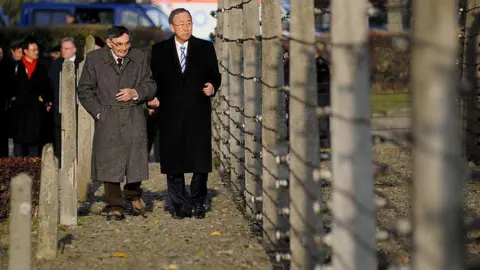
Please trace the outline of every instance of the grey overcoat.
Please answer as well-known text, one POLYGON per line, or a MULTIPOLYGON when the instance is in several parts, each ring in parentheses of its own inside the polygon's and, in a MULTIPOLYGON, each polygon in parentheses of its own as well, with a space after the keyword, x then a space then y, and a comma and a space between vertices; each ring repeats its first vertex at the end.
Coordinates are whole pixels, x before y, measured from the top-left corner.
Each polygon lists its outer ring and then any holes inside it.
POLYGON ((78 86, 78 99, 95 121, 95 127, 92 156, 92 179, 109 182, 122 182, 124 175, 128 184, 149 179, 148 168, 147 138, 146 119, 143 106, 145 102, 154 98, 156 91, 156 85, 152 78, 151 70, 145 53, 135 49, 131 49, 125 58, 121 70, 117 65, 110 49, 106 47, 88 53, 78 86), (137 101, 121 102, 116 102, 116 93, 123 88, 129 88, 136 89, 138 96, 137 101))

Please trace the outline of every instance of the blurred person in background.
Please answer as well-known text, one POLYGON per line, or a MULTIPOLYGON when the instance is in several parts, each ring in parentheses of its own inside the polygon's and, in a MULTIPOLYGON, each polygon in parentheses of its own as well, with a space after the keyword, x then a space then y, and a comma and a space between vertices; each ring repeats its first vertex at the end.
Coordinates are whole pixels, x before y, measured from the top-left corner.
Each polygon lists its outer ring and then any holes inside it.
POLYGON ((15 99, 14 94, 16 88, 15 77, 18 71, 18 66, 23 54, 22 51, 22 40, 16 40, 11 43, 9 49, 4 49, 5 54, 0 64, 0 80, 2 84, 2 89, 0 95, 1 99, 0 107, 1 121, 4 128, 2 130, 0 136, 1 143, 0 148, 0 156, 8 156, 8 139, 13 137, 14 125, 14 119, 11 107, 15 99))
POLYGON ((3 60, 5 51, 3 47, 0 47, 0 61, 2 61, 3 60))
POLYGON ((49 97, 49 100, 52 107, 53 115, 53 143, 54 151, 59 161, 60 161, 61 135, 61 114, 59 110, 61 91, 59 82, 60 80, 60 72, 62 71, 62 67, 65 60, 68 60, 74 63, 76 75, 79 65, 83 60, 82 54, 77 54, 77 49, 75 44, 75 40, 71 37, 66 37, 61 40, 60 47, 60 57, 53 62, 48 72, 51 87, 53 96, 49 97))
POLYGON ((6 57, 3 53, 8 51, 4 47, 0 47, 2 53, 0 62, 0 81, 2 85, 0 92, 0 124, 1 122, 3 127, 0 131, 0 158, 4 157, 8 157, 9 153, 8 148, 8 126, 4 124, 7 123, 8 119, 7 115, 8 101, 11 97, 10 92, 12 88, 11 83, 11 78, 7 75, 9 75, 7 68, 8 62, 10 62, 10 58, 9 60, 7 55, 6 57))
POLYGON ((47 108, 44 99, 50 90, 50 85, 47 68, 42 64, 38 62, 39 52, 38 45, 35 39, 29 37, 22 43, 22 50, 23 54, 22 58, 18 63, 14 79, 15 79, 14 99, 11 106, 13 121, 14 156, 19 157, 27 156, 34 157, 40 157, 39 147, 42 142, 42 137, 43 119, 42 114, 47 108))
POLYGON ((77 22, 74 15, 75 14, 69 13, 66 16, 66 24, 76 24, 77 22))
POLYGON ((105 43, 100 37, 96 36, 94 36, 95 44, 95 50, 100 49, 104 47, 105 47, 105 43))
POLYGON ((52 60, 53 61, 54 61, 60 58, 61 56, 61 47, 62 46, 58 45, 53 47, 52 48, 50 51, 50 56, 52 60))

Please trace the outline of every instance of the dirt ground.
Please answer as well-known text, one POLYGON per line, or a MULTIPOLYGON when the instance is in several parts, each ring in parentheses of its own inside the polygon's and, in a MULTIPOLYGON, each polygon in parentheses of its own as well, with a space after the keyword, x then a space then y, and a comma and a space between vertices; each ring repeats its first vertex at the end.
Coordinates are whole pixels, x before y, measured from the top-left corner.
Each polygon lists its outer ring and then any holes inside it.
MULTIPOLYGON (((51 262, 36 262, 36 269, 100 270, 123 269, 133 270, 156 269, 267 269, 269 264, 269 258, 257 239, 249 231, 249 225, 237 209, 226 193, 224 188, 215 173, 210 176, 209 183, 209 195, 212 211, 208 212, 206 218, 201 220, 190 219, 174 220, 164 210, 166 195, 166 179, 159 174, 159 165, 150 165, 151 180, 144 183, 144 196, 149 212, 147 218, 130 216, 123 222, 108 223, 103 215, 97 214, 102 207, 102 203, 94 203, 88 206, 84 206, 76 228, 61 228, 59 251, 57 259, 51 262)), ((98 201, 102 199, 103 191, 101 187, 96 193, 94 200, 98 201)), ((191 176, 187 176, 188 182, 191 176)))
MULTIPOLYGON (((36 269, 67 269, 71 270, 112 269, 258 269, 270 269, 272 266, 259 238, 250 231, 250 225, 231 198, 231 195, 219 179, 217 173, 212 174, 209 181, 209 194, 212 210, 204 220, 187 219, 174 221, 164 210, 166 197, 166 181, 158 172, 158 165, 151 165, 151 180, 145 183, 145 198, 150 212, 148 218, 127 216, 127 221, 109 224, 99 212, 102 207, 101 201, 103 192, 101 187, 95 192, 94 203, 83 206, 77 228, 61 228, 58 258, 52 262, 36 262, 36 269)), ((390 148, 374 149, 374 159, 377 164, 389 167, 385 174, 377 177, 375 187, 376 196, 388 199, 389 205, 377 213, 377 227, 390 232, 387 239, 378 242, 379 269, 386 269, 390 265, 411 264, 412 244, 412 235, 401 235, 397 229, 399 221, 411 218, 411 156, 408 152, 390 148)), ((469 181, 465 186, 465 218, 480 216, 480 182, 469 181)), ((471 231, 467 233, 466 254, 466 262, 469 270, 480 269, 480 231, 471 231)), ((0 243, 3 247, 3 252, 7 251, 6 239, 8 235, 0 226, 0 243)), ((324 190, 324 200, 328 201, 330 197, 330 186, 326 184, 324 190)), ((331 215, 325 214, 326 226, 330 227, 331 215)), ((6 269, 7 259, 3 258, 0 268, 6 269)), ((32 234, 35 242, 36 231, 32 234)))

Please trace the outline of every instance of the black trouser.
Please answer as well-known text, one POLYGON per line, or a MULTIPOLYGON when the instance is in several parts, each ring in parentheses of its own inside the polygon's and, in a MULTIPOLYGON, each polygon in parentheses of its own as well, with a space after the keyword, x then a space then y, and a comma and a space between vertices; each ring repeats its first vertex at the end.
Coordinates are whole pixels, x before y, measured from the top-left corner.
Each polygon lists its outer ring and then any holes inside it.
POLYGON ((53 147, 54 153, 58 161, 58 165, 60 169, 61 165, 61 127, 56 125, 54 126, 54 130, 53 147))
POLYGON ((158 131, 158 119, 156 115, 156 111, 152 116, 147 115, 147 148, 148 153, 149 155, 152 148, 153 147, 154 148, 154 152, 155 162, 159 162, 160 160, 159 150, 158 131))
POLYGON ((14 156, 17 157, 38 157, 40 156, 39 151, 39 146, 40 145, 36 144, 15 143, 14 144, 14 156))
MULTIPOLYGON (((105 198, 105 203, 107 204, 106 208, 108 211, 112 211, 116 210, 122 213, 124 213, 125 206, 124 206, 121 189, 119 183, 104 182, 105 198)), ((124 191, 127 201, 131 201, 140 199, 143 192, 141 186, 141 182, 137 182, 133 183, 128 183, 124 185, 124 191)))
POLYGON ((204 203, 207 195, 207 187, 208 173, 194 173, 192 179, 190 187, 190 194, 189 196, 185 188, 185 179, 184 174, 167 175, 168 194, 173 207, 177 212, 181 209, 189 209, 193 206, 204 203))

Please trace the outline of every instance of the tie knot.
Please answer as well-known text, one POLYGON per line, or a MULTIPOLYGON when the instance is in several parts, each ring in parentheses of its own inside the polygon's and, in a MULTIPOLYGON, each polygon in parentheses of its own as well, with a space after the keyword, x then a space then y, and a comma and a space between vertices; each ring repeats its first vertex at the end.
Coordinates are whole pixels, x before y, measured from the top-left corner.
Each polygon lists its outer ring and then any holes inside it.
POLYGON ((181 46, 180 48, 183 53, 185 50, 185 46, 181 46))
POLYGON ((117 58, 117 61, 118 65, 122 65, 122 63, 123 59, 121 58, 117 58))

